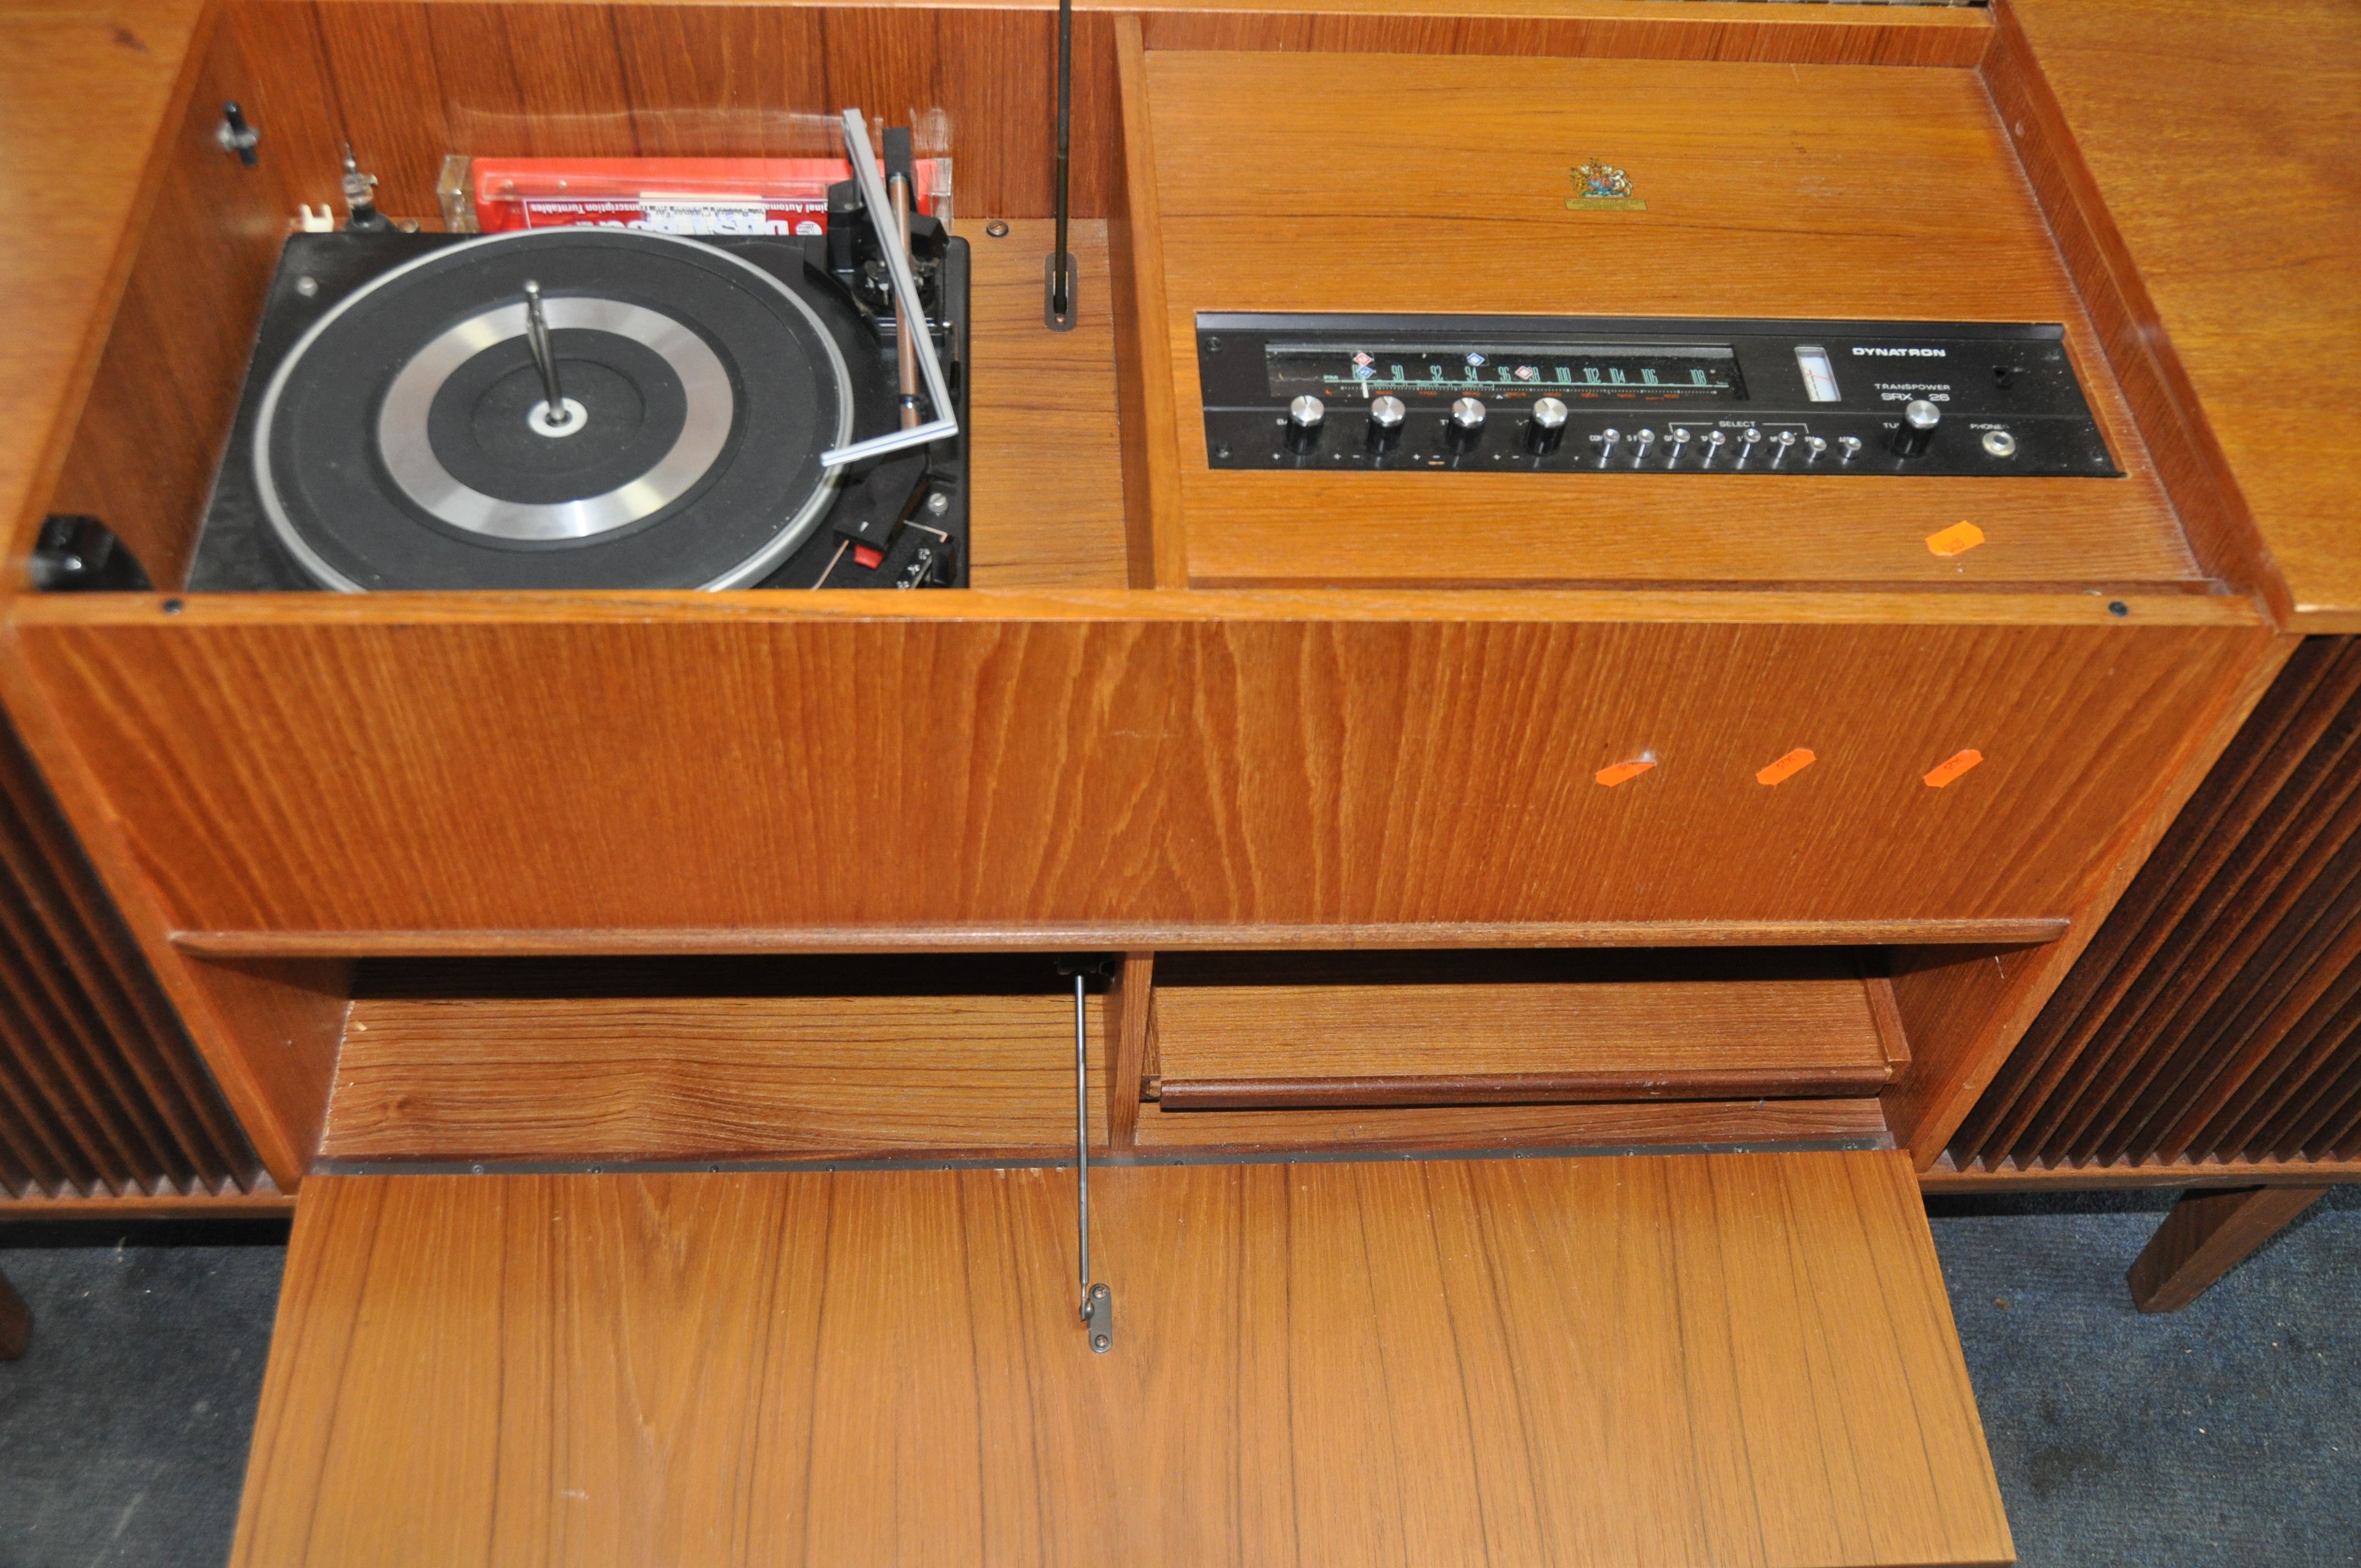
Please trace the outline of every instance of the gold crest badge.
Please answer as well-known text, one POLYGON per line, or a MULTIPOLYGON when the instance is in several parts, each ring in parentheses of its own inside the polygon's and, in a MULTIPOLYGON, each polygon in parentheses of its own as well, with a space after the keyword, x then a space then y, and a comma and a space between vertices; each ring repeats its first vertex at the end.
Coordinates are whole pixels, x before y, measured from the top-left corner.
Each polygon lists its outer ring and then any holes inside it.
POLYGON ((1569 172, 1576 194, 1565 202, 1567 209, 1580 211, 1646 211, 1647 203, 1634 195, 1631 180, 1622 169, 1597 160, 1572 169, 1569 172))

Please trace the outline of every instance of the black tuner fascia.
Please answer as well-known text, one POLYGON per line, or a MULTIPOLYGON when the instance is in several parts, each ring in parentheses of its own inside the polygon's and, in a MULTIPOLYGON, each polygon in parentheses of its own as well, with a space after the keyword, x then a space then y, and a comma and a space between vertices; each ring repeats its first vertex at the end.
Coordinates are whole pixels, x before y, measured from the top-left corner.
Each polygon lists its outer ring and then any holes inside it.
POLYGON ((1206 460, 1212 469, 1442 471, 1599 476, 1652 474, 1719 482, 1764 477, 1933 477, 2117 478, 2123 476, 2075 372, 2061 323, 1804 319, 1584 317, 1202 313, 1195 318, 1206 460))

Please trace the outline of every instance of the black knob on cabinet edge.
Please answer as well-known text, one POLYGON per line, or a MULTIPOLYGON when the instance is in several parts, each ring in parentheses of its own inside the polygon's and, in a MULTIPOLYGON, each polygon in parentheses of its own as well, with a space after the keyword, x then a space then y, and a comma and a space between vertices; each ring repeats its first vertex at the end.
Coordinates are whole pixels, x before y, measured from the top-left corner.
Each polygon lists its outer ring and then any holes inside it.
POLYGON ((1372 400, 1367 408, 1367 441, 1369 446, 1379 452, 1390 450, 1399 444, 1407 412, 1406 404, 1398 397, 1387 393, 1372 400))
POLYGON ((1920 455, 1928 449, 1934 433, 1940 422, 1941 412, 1937 405, 1926 400, 1912 400, 1904 406, 1901 419, 1889 440, 1889 448, 1894 455, 1906 458, 1920 455))

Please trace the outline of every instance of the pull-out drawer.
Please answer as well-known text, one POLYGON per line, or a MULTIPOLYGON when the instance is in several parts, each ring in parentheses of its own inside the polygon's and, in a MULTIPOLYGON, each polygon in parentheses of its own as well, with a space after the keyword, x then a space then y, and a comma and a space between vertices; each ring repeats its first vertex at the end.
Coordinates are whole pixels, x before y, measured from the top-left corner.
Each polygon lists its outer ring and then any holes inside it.
POLYGON ((1176 956, 1159 964, 1155 1006, 1156 1065, 1144 1092, 1165 1111, 1827 1098, 1876 1094, 1893 1079, 1903 1047, 1898 1028, 1880 1025, 1891 991, 1846 949, 1426 952, 1176 956))
POLYGON ((1903 1156, 1872 1152, 1126 1168, 1093 1174, 1095 1274, 1115 1291, 1113 1348, 1094 1355, 1077 1321, 1073 1175, 1060 1169, 314 1178, 301 1202, 238 1530, 237 1563, 1340 1564, 1893 1564, 2007 1563, 2013 1552, 1915 1184, 1903 1156))

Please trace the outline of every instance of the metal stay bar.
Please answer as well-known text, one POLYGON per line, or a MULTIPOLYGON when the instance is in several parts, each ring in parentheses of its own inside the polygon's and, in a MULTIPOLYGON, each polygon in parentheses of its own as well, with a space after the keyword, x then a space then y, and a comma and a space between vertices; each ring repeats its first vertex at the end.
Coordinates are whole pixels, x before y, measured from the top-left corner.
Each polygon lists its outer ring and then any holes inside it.
POLYGON ((1088 975, 1104 970, 1103 963, 1082 960, 1060 961, 1060 970, 1071 975, 1074 997, 1079 1282, 1081 1293, 1079 1317, 1093 1353, 1104 1354, 1112 1348, 1113 1304, 1110 1286, 1093 1280, 1090 1255, 1089 1184, 1090 1167, 1087 1065, 1086 989, 1088 975))
POLYGON ((879 174, 862 115, 857 108, 842 110, 845 142, 866 213, 885 256, 894 291, 906 320, 911 323, 919 367, 935 416, 931 421, 825 451, 819 458, 824 467, 832 468, 957 435, 959 430, 949 389, 888 197, 879 174))

